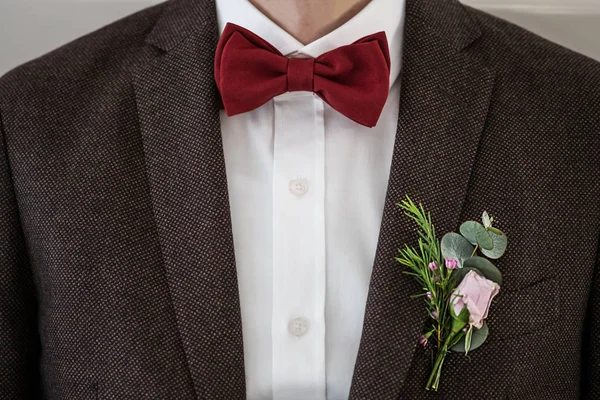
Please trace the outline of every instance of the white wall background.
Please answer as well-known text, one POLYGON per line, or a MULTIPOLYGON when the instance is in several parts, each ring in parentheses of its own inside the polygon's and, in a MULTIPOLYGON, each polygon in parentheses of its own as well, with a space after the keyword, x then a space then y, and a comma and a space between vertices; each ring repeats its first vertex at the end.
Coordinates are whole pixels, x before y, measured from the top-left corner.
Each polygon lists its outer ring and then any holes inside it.
MULTIPOLYGON (((0 75, 21 63, 36 57, 75 38, 135 11, 157 3, 162 0, 0 0, 0 75)), ((465 3, 492 13, 516 23, 541 35, 575 50, 600 60, 600 0, 461 0, 465 3)))
POLYGON ((542 36, 600 61, 600 0, 460 0, 464 3, 476 7, 522 26, 542 36))

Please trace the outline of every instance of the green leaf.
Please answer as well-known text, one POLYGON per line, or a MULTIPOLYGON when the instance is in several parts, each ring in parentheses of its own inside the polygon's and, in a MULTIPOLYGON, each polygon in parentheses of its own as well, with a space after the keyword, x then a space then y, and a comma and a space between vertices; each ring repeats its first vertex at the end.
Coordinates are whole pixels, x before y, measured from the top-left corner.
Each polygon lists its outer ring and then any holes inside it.
POLYGON ((468 221, 463 223, 460 227, 460 232, 472 245, 479 244, 480 248, 492 250, 493 245, 492 238, 484 226, 479 223, 475 221, 468 221))
POLYGON ((459 314, 460 315, 456 315, 454 311, 454 307, 450 304, 451 315, 453 319, 452 324, 452 332, 457 333, 461 331, 468 323, 469 319, 469 313, 467 307, 463 307, 463 308, 459 314))
POLYGON ((482 250, 491 250, 493 247, 493 241, 491 235, 486 231, 482 231, 477 233, 477 242, 482 250))
MULTIPOLYGON (((485 341, 489 333, 489 329, 485 321, 481 329, 473 329, 470 343, 470 347, 467 351, 472 351, 476 349, 482 345, 485 341)), ((463 337, 460 341, 453 346, 450 350, 457 352, 467 352, 466 343, 466 337, 463 337)))
POLYGON ((483 226, 487 229, 491 228, 492 226, 491 220, 488 213, 485 211, 484 211, 482 216, 482 220, 483 226))
POLYGON ((488 259, 481 257, 476 256, 468 259, 464 261, 464 268, 462 269, 469 268, 475 269, 479 272, 486 278, 496 283, 501 286, 502 284, 502 278, 501 273, 495 265, 491 263, 488 259))
POLYGON ((488 230, 489 231, 498 235, 503 235, 503 232, 497 228, 493 227, 489 227, 488 230))
POLYGON ((462 236, 456 233, 453 232, 445 234, 442 238, 441 243, 441 250, 442 254, 445 259, 451 258, 458 261, 459 268, 462 267, 462 264, 465 259, 470 257, 474 250, 474 246, 466 239, 462 236))
POLYGON ((473 331, 473 327, 474 326, 470 325, 465 336, 465 354, 466 356, 471 348, 473 331))
POLYGON ((451 314, 451 316, 455 319, 465 322, 465 323, 468 322, 469 318, 469 313, 467 308, 465 306, 457 316, 455 312, 454 313, 454 308, 452 305, 450 308, 451 314))
POLYGON ((498 259, 503 255, 506 250, 507 246, 507 239, 506 235, 502 234, 498 234, 490 230, 489 234, 490 234, 493 241, 493 245, 492 249, 486 249, 482 248, 481 251, 484 255, 492 259, 498 259))
POLYGON ((485 229, 482 225, 475 221, 467 221, 460 225, 460 234, 463 236, 474 246, 477 242, 477 235, 478 231, 483 230, 485 231, 485 229))

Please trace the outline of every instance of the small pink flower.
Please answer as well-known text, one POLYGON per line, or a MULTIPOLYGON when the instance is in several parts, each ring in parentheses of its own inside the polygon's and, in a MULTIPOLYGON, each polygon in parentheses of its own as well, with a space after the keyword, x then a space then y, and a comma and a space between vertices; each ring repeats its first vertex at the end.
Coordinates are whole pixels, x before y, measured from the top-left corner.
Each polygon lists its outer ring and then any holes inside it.
POLYGON ((428 342, 428 339, 423 335, 421 335, 419 339, 419 342, 422 346, 426 346, 428 342))
POLYGON ((437 311, 432 311, 431 315, 434 319, 438 319, 439 315, 437 311))
POLYGON ((445 260, 445 265, 447 269, 451 270, 455 269, 458 265, 458 261, 450 258, 445 260))
POLYGON ((439 275, 438 277, 437 275, 433 277, 433 281, 435 282, 439 282, 439 275))
POLYGON ((434 260, 433 262, 430 262, 428 266, 431 271, 433 271, 437 269, 437 264, 434 260))
POLYGON ((426 295, 428 299, 432 299, 433 297, 431 292, 429 290, 428 292, 427 290, 426 295))

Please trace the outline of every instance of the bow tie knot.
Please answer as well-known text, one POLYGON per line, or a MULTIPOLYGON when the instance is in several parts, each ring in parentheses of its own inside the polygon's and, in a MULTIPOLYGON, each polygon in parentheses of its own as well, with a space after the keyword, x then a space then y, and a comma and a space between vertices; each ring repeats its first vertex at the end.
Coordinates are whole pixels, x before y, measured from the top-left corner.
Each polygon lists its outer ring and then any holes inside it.
POLYGON ((298 91, 305 91, 314 92, 314 68, 315 60, 312 58, 288 58, 287 75, 287 88, 289 92, 298 91))
POLYGON ((250 111, 263 105, 274 97, 286 92, 303 91, 312 92, 340 113, 362 125, 370 127, 375 126, 386 102, 389 89, 390 57, 385 32, 380 32, 363 38, 349 45, 343 46, 325 53, 316 58, 287 58, 268 42, 246 29, 228 22, 220 38, 215 57, 214 72, 215 78, 226 113, 230 116, 250 111))

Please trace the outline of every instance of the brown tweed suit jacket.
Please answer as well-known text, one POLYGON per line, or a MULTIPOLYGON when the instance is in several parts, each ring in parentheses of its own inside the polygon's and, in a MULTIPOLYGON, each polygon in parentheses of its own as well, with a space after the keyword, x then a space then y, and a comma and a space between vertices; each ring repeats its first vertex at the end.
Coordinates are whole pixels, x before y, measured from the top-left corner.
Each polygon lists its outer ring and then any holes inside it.
MULTIPOLYGON (((211 0, 172 0, 129 16, 13 70, 0 79, 1 148, 0 155, 0 399, 245 399, 242 331, 224 161, 213 72, 213 56, 218 36, 215 7, 211 0)), ((351 388, 350 399, 600 399, 600 279, 597 254, 600 216, 600 64, 499 19, 449 0, 408 0, 400 111, 387 197, 371 282, 361 343, 351 388), (499 217, 499 227, 509 234, 510 248, 499 264, 505 282, 488 321, 492 337, 468 358, 452 354, 446 361, 441 390, 435 394, 423 390, 431 358, 416 342, 426 317, 422 300, 409 297, 419 289, 394 260, 401 243, 415 239, 413 228, 395 205, 407 192, 432 210, 439 233, 457 229, 460 220, 478 217, 484 208, 499 217)))

